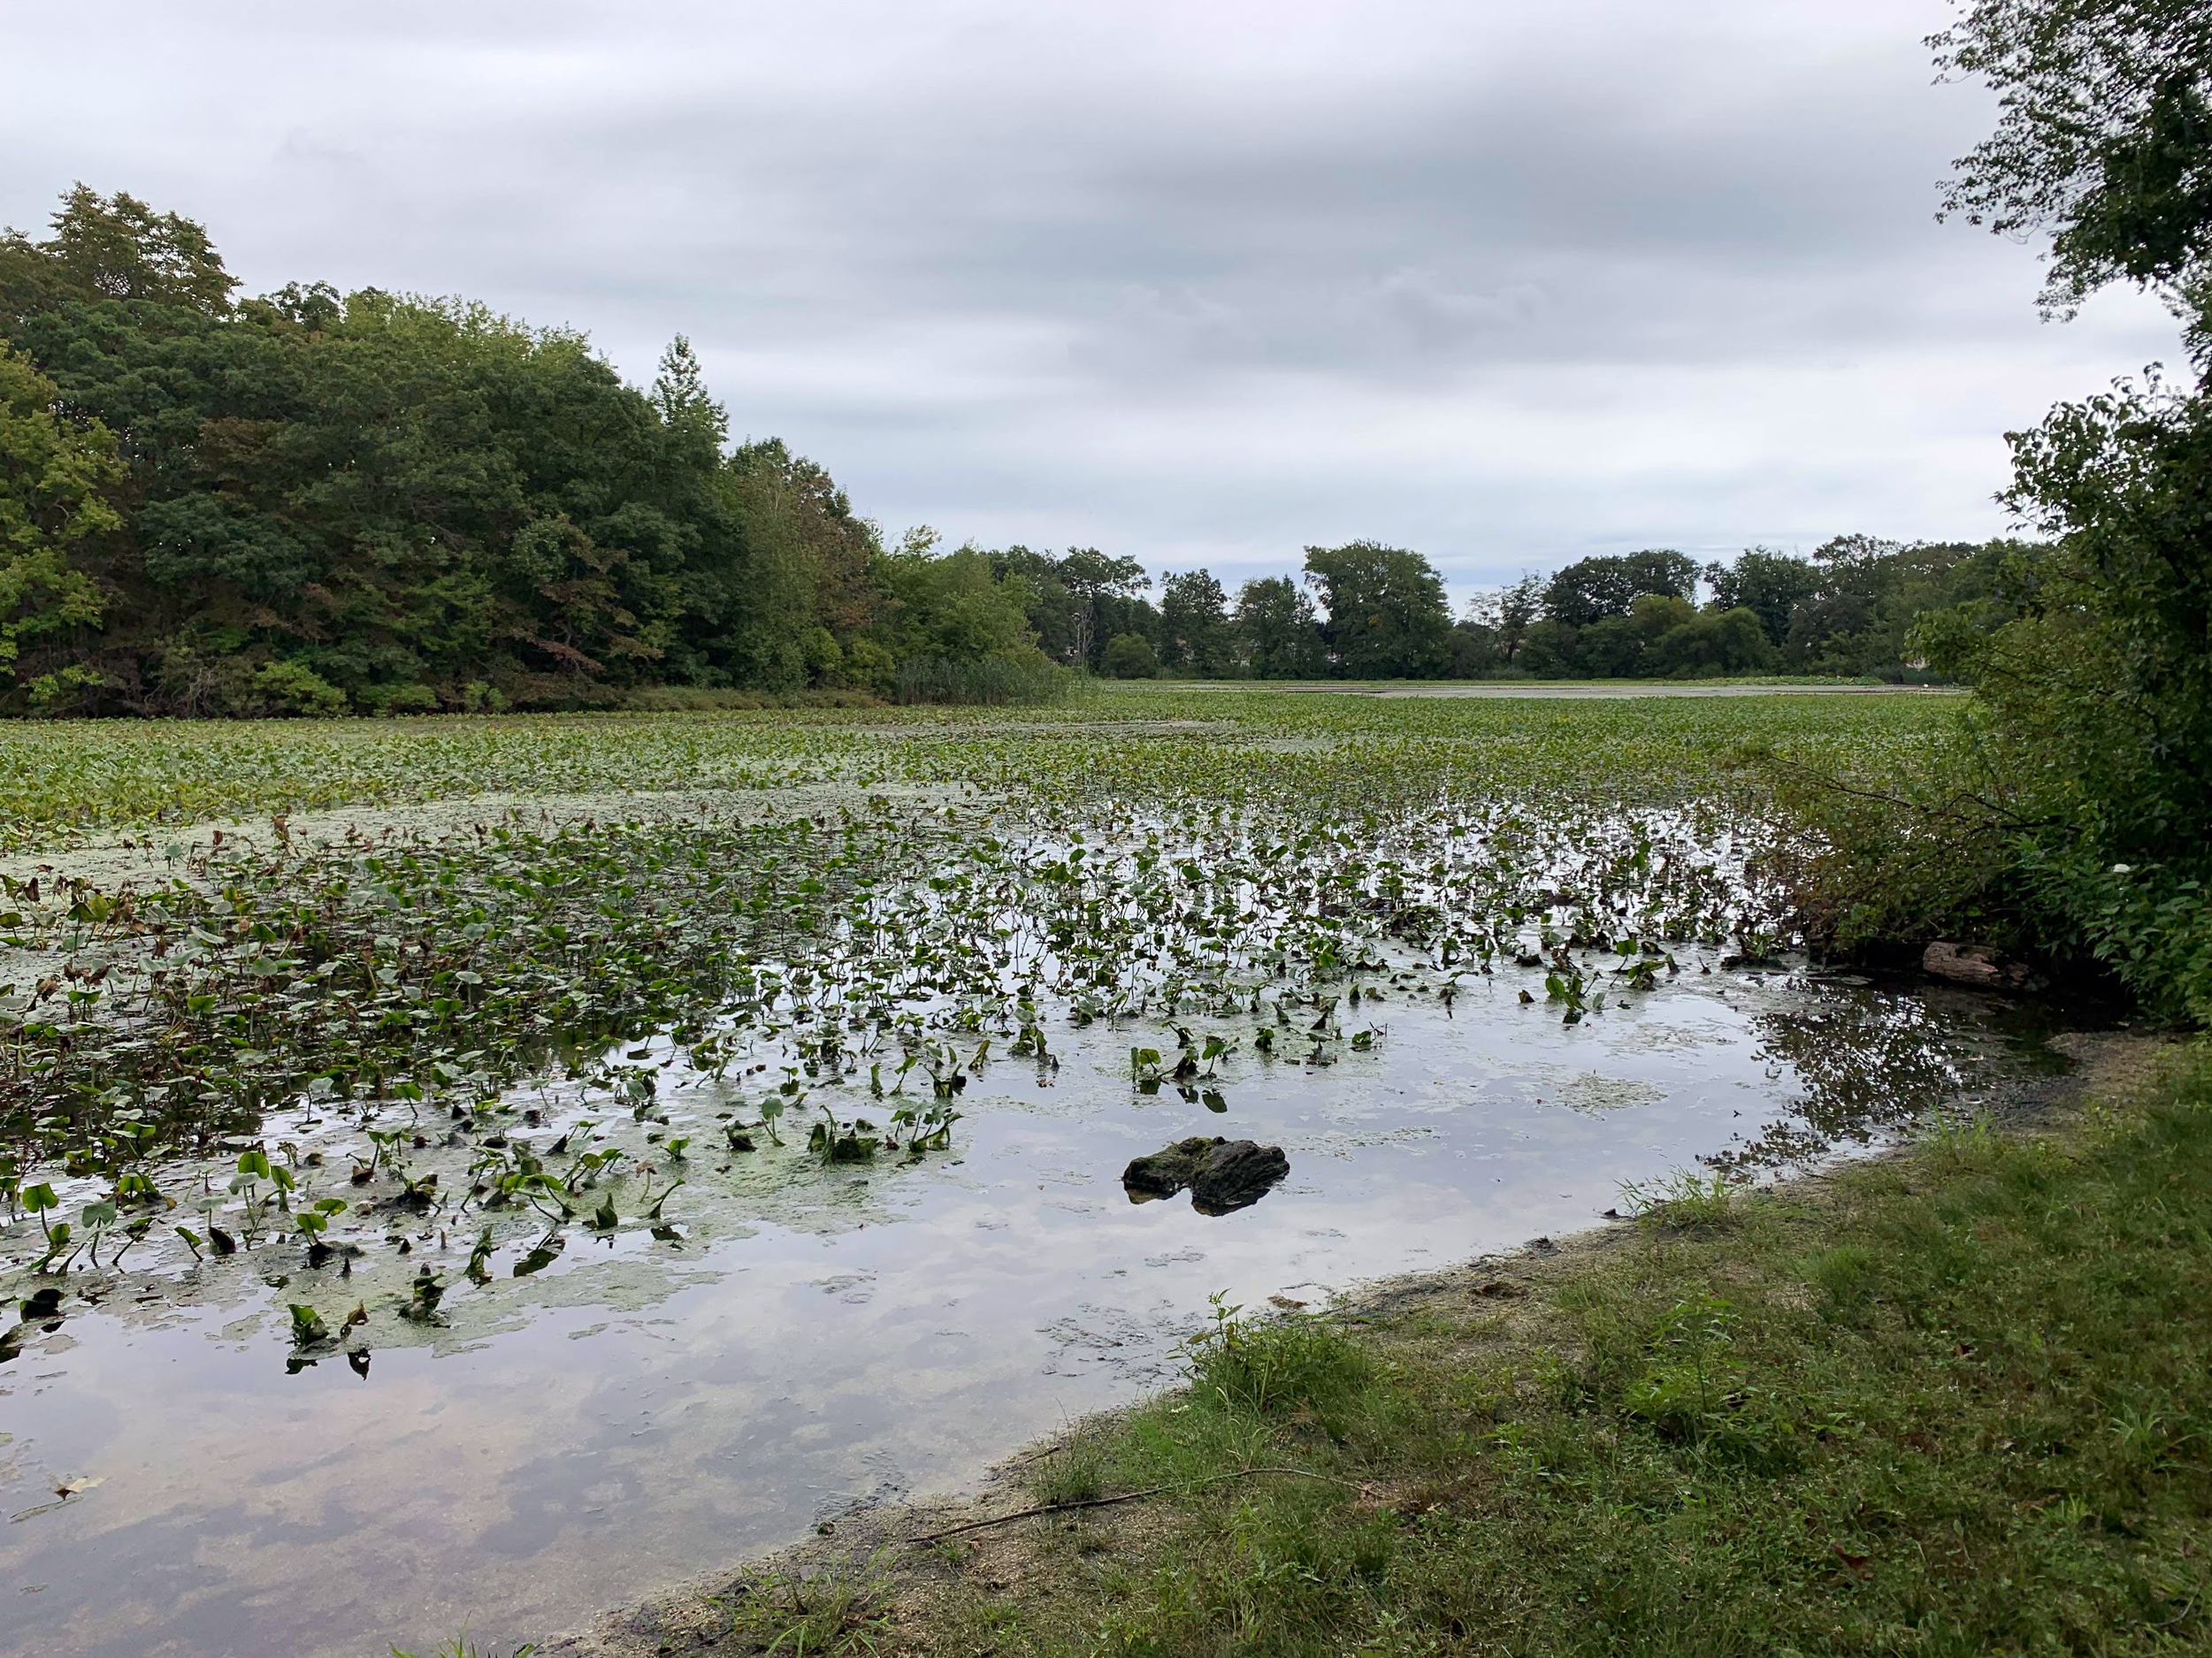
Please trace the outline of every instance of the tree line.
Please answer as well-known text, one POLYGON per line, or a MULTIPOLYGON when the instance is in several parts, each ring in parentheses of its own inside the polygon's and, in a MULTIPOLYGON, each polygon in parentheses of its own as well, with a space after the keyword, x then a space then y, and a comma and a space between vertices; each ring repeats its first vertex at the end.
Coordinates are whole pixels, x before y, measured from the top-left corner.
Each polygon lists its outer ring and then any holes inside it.
POLYGON ((651 687, 895 690, 900 675, 940 661, 1003 680, 1044 669, 1019 601, 980 561, 886 548, 824 470, 775 440, 735 444, 685 340, 671 344, 649 389, 632 388, 574 332, 530 328, 476 304, 304 284, 243 300, 202 226, 122 194, 105 198, 80 186, 65 197, 49 237, 0 236, 0 703, 11 711, 233 714, 594 706, 651 687))
POLYGON ((1166 574, 1152 602, 1149 579, 1136 562, 1076 548, 1059 559, 1020 546, 984 554, 1002 577, 1022 582, 1031 624, 1052 659, 1106 676, 1283 678, 1664 677, 1773 674, 1907 679, 1931 676, 1918 627, 1937 613, 1985 628, 2005 562, 2032 551, 2011 542, 1906 544, 1852 534, 1833 539, 1806 558, 1761 547, 1704 566, 1680 551, 1660 549, 1589 558, 1472 600, 1455 620, 1440 575, 1420 554, 1365 541, 1306 550, 1302 574, 1247 580, 1232 597, 1207 569, 1166 574))
POLYGON ((471 302, 299 284, 245 299, 202 225, 121 193, 108 198, 80 186, 65 195, 47 237, 0 236, 0 707, 13 713, 264 714, 605 706, 658 690, 995 699, 1048 694, 1068 674, 1274 678, 1910 672, 1906 634, 1919 611, 1983 596, 1996 549, 1837 539, 1807 560, 1756 549, 1725 568, 1665 550, 1588 560, 1486 597, 1455 618, 1440 575, 1420 554, 1367 541, 1305 550, 1302 571, 1244 582, 1233 596, 1203 568, 1152 578, 1136 561, 1091 549, 945 548, 927 528, 888 546, 823 468, 774 439, 737 444, 686 341, 673 341, 648 389, 631 386, 573 331, 532 328, 471 302))

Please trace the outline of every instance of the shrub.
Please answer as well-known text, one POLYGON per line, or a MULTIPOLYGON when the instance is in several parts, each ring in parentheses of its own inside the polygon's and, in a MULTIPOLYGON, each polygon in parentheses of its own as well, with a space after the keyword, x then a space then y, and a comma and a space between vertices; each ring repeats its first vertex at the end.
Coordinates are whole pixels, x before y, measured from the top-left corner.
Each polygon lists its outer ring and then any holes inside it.
POLYGON ((347 694, 303 665, 283 660, 264 664, 250 680, 251 690, 269 713, 290 715, 325 716, 340 714, 347 705, 347 694))
POLYGON ((1184 1349, 1193 1387, 1229 1409, 1268 1413, 1305 1406, 1324 1415, 1344 1407, 1372 1379, 1373 1362, 1366 1350, 1317 1320, 1305 1317, 1264 1321, 1247 1319, 1219 1294, 1213 1297, 1213 1326, 1190 1339, 1184 1349))
POLYGON ((1157 678, 1160 665, 1150 642, 1134 632, 1114 635, 1108 642, 1102 659, 1105 671, 1111 678, 1157 678))

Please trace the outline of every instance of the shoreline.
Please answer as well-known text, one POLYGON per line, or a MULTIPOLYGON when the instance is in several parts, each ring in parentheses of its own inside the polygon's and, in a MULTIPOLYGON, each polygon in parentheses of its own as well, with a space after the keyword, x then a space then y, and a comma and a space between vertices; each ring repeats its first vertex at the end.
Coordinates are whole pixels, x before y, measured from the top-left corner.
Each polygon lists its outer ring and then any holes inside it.
MULTIPOLYGON (((1103 1524, 1122 1546, 1158 1528, 1163 1518, 1151 1502, 1117 1498, 1038 1509, 1037 1470, 1187 1392, 1186 1381, 1014 1448, 968 1489, 852 1508, 809 1536, 601 1613, 587 1625, 539 1640, 532 1658, 636 1658, 746 1643, 732 1637, 733 1607, 803 1585, 837 1585, 830 1593, 862 1594, 898 1627, 940 1623, 947 1599, 1012 1591, 1035 1576, 1053 1547, 1052 1524, 1096 1533, 1103 1524)), ((1447 1266, 1363 1282, 1301 1320, 1379 1336, 1479 1307, 1493 1339, 1524 1355, 1557 1343, 1564 1334, 1554 1304, 1555 1293, 1649 1234, 1650 1223, 1628 1217, 1447 1266)), ((2060 1035, 2050 1044, 2073 1062, 2064 1073, 2024 1079, 1982 1104, 1976 1117, 2006 1141, 2036 1140, 2078 1120, 2092 1103, 2139 1098, 2165 1084, 2188 1044, 2173 1034, 2128 1030, 2060 1035)), ((1909 1163, 1925 1153, 1926 1139, 1918 1137, 1753 1188, 1748 1202, 1771 1204, 1779 1199, 1821 1211, 1856 1170, 1909 1163)))

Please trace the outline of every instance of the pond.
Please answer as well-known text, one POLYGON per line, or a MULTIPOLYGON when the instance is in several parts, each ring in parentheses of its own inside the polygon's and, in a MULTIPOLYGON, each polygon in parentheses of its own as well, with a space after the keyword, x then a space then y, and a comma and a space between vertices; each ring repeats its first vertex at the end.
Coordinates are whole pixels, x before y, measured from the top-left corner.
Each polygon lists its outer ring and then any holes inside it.
POLYGON ((2010 1086, 2048 1058, 1995 1001, 1813 972, 1795 935, 1788 873, 1805 855, 1728 759, 1746 742, 1879 769, 1914 763, 1933 706, 1850 697, 1499 706, 1208 692, 1126 721, 690 722, 449 722, 415 730, 84 732, 32 766, 0 881, 0 1553, 5 1653, 349 1654, 537 1638, 785 1541, 859 1505, 958 1486, 1037 1435, 1168 1382, 1212 1296, 1294 1315, 1373 1280, 1584 1227, 1681 1169, 1757 1180, 1866 1149, 2010 1086), (1223 1202, 1125 1188, 1131 1160, 1218 1136, 1268 1175, 1223 1202), (188 826, 206 798, 259 801, 265 821, 188 826))
MULTIPOLYGON (((227 1257, 149 1238, 113 1269, 80 1270, 0 1379, 9 1652, 357 1654, 450 1638, 519 1641, 791 1539, 854 1506, 959 1485, 1030 1438, 1171 1379, 1176 1344, 1218 1292, 1248 1306, 1314 1307, 1366 1279, 1445 1265, 1593 1224, 1635 1183, 1711 1158, 1752 1174, 1878 1143, 1940 1110, 1976 1101, 2046 1062, 1993 1000, 1815 976, 1801 963, 1719 968, 1722 951, 1686 947, 1652 987, 1568 1021, 1539 967, 1441 979, 1425 953, 1376 949, 1324 1043, 1253 1046, 1282 1016, 1184 1021, 1198 1076, 1177 1085, 1178 1023, 1156 1018, 1045 1022, 1047 1052, 965 1057, 943 1146, 839 1163, 807 1152, 806 1110, 764 1120, 748 1066, 702 1068, 665 1038, 633 1043, 614 1057, 654 1081, 646 1110, 611 1110, 608 1086, 549 1074, 463 1117, 417 1106, 398 1153, 408 1178, 455 1188, 505 1147, 622 1149, 624 1226, 569 1223, 552 1253, 545 1220, 413 1208, 361 1198, 397 1184, 387 1167, 356 1186, 365 1119, 325 1098, 273 1109, 254 1141, 307 1192, 347 1194, 314 1266, 303 1234, 254 1236, 230 1147, 164 1172, 166 1190, 203 1189, 240 1242, 227 1257), (1289 1174, 1248 1207, 1206 1215, 1187 1196, 1135 1203, 1120 1178, 1130 1159, 1195 1134, 1282 1147, 1289 1174), (356 1304, 371 1317, 338 1340, 296 1345, 290 1305, 313 1306, 333 1331, 356 1304), (440 1287, 426 1309, 416 1287, 427 1263, 440 1287), (1198 1066, 1212 1034, 1236 1045, 1198 1066)), ((835 1118, 891 1113, 861 1089, 835 1118)))

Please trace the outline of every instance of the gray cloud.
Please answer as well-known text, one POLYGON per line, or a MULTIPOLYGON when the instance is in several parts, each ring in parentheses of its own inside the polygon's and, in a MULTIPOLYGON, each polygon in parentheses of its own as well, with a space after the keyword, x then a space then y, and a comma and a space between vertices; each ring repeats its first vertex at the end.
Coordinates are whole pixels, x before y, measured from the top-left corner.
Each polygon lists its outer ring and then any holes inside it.
POLYGON ((673 332, 693 336, 740 432, 781 433, 825 462, 891 530, 921 520, 987 541, 1080 542, 1240 576, 1290 564, 1302 544, 1366 534, 1422 548, 1464 585, 1625 545, 1809 544, 1847 528, 1911 537, 1994 533, 2006 429, 2173 348, 2170 325, 2147 302, 2113 296, 2067 330, 2036 324, 2031 253, 1931 221, 1934 180, 1990 118, 1980 92, 1933 86, 1920 37, 1944 19, 1933 0, 1729 0, 1657 8, 1634 1, 1140 4, 394 5, 341 15, 261 4, 188 9, 126 0, 88 13, 11 7, 17 92, 0 112, 0 218, 35 224, 72 179, 136 191, 204 219, 251 286, 304 278, 470 294, 539 322, 579 325, 638 379, 673 332))

